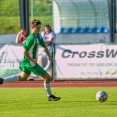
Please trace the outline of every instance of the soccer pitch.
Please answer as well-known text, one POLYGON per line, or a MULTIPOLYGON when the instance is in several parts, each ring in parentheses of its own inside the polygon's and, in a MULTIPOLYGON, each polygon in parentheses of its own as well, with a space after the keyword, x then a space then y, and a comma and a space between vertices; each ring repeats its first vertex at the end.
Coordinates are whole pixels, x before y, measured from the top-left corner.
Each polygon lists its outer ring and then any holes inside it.
POLYGON ((0 117, 116 117, 117 115, 117 88, 98 87, 94 88, 88 88, 90 87, 85 88, 81 88, 77 87, 79 88, 52 88, 52 92, 57 96, 61 96, 61 100, 57 101, 48 101, 46 95, 45 89, 43 88, 0 88, 0 117), (108 96, 108 97, 107 101, 103 103, 97 102, 95 96, 97 91, 100 91, 98 90, 103 90, 107 92, 108 96))

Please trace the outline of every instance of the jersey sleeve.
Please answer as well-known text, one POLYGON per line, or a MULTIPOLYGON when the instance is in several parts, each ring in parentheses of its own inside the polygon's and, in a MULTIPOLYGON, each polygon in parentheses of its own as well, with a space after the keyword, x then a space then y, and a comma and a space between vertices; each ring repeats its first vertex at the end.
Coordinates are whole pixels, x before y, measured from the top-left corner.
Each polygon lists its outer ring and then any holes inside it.
POLYGON ((23 46, 26 51, 29 51, 32 46, 34 43, 34 41, 32 37, 28 37, 26 41, 23 46))
POLYGON ((40 36, 40 45, 43 47, 47 46, 46 45, 41 35, 40 36))

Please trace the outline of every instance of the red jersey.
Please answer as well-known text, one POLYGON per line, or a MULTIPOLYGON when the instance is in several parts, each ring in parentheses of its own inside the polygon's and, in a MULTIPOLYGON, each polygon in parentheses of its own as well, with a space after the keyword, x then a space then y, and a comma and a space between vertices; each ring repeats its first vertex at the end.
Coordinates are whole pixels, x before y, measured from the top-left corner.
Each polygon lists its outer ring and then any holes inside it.
POLYGON ((25 35, 19 35, 18 42, 21 43, 26 40, 29 34, 28 33, 25 35))

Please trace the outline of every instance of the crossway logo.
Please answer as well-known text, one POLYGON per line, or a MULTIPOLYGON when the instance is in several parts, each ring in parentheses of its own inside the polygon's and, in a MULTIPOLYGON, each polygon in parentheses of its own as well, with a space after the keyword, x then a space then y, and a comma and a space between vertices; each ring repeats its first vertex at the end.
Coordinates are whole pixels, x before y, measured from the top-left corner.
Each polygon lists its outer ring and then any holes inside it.
POLYGON ((108 57, 115 58, 117 55, 117 50, 111 49, 112 50, 107 49, 104 51, 89 51, 91 52, 83 51, 79 52, 81 51, 73 51, 68 49, 63 51, 61 56, 64 58, 72 58, 76 57, 83 58, 87 57, 88 58, 95 58, 93 57, 100 58, 104 58, 102 57, 110 58, 108 57))

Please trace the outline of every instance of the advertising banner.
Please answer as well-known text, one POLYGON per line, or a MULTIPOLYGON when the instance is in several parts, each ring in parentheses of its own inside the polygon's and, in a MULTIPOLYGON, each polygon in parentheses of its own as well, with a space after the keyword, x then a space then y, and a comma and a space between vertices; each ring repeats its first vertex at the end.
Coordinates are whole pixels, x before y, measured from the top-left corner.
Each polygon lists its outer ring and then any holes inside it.
POLYGON ((98 79, 117 79, 117 45, 99 44, 90 44, 88 45, 56 45, 56 52, 55 56, 56 64, 56 78, 61 79, 98 79))
MULTIPOLYGON (((5 77, 15 74, 19 74, 21 72, 19 68, 20 65, 23 57, 24 56, 23 53, 23 49, 22 45, 3 45, 5 46, 1 46, 0 49, 0 77, 5 77)), ((39 60, 40 60, 40 64, 51 76, 52 74, 52 64, 49 60, 45 52, 40 50, 42 50, 41 48, 39 49, 40 53, 39 60)), ((52 46, 47 46, 49 50, 50 54, 52 54, 52 46)), ((31 74, 31 76, 36 76, 33 74, 31 74)))
POLYGON ((21 61, 23 57, 23 47, 21 46, 17 46, 19 45, 15 46, 17 45, 4 45, 4 46, 0 48, 0 77, 5 77, 15 74, 19 74, 21 72, 19 68, 19 67, 21 63, 21 61))

